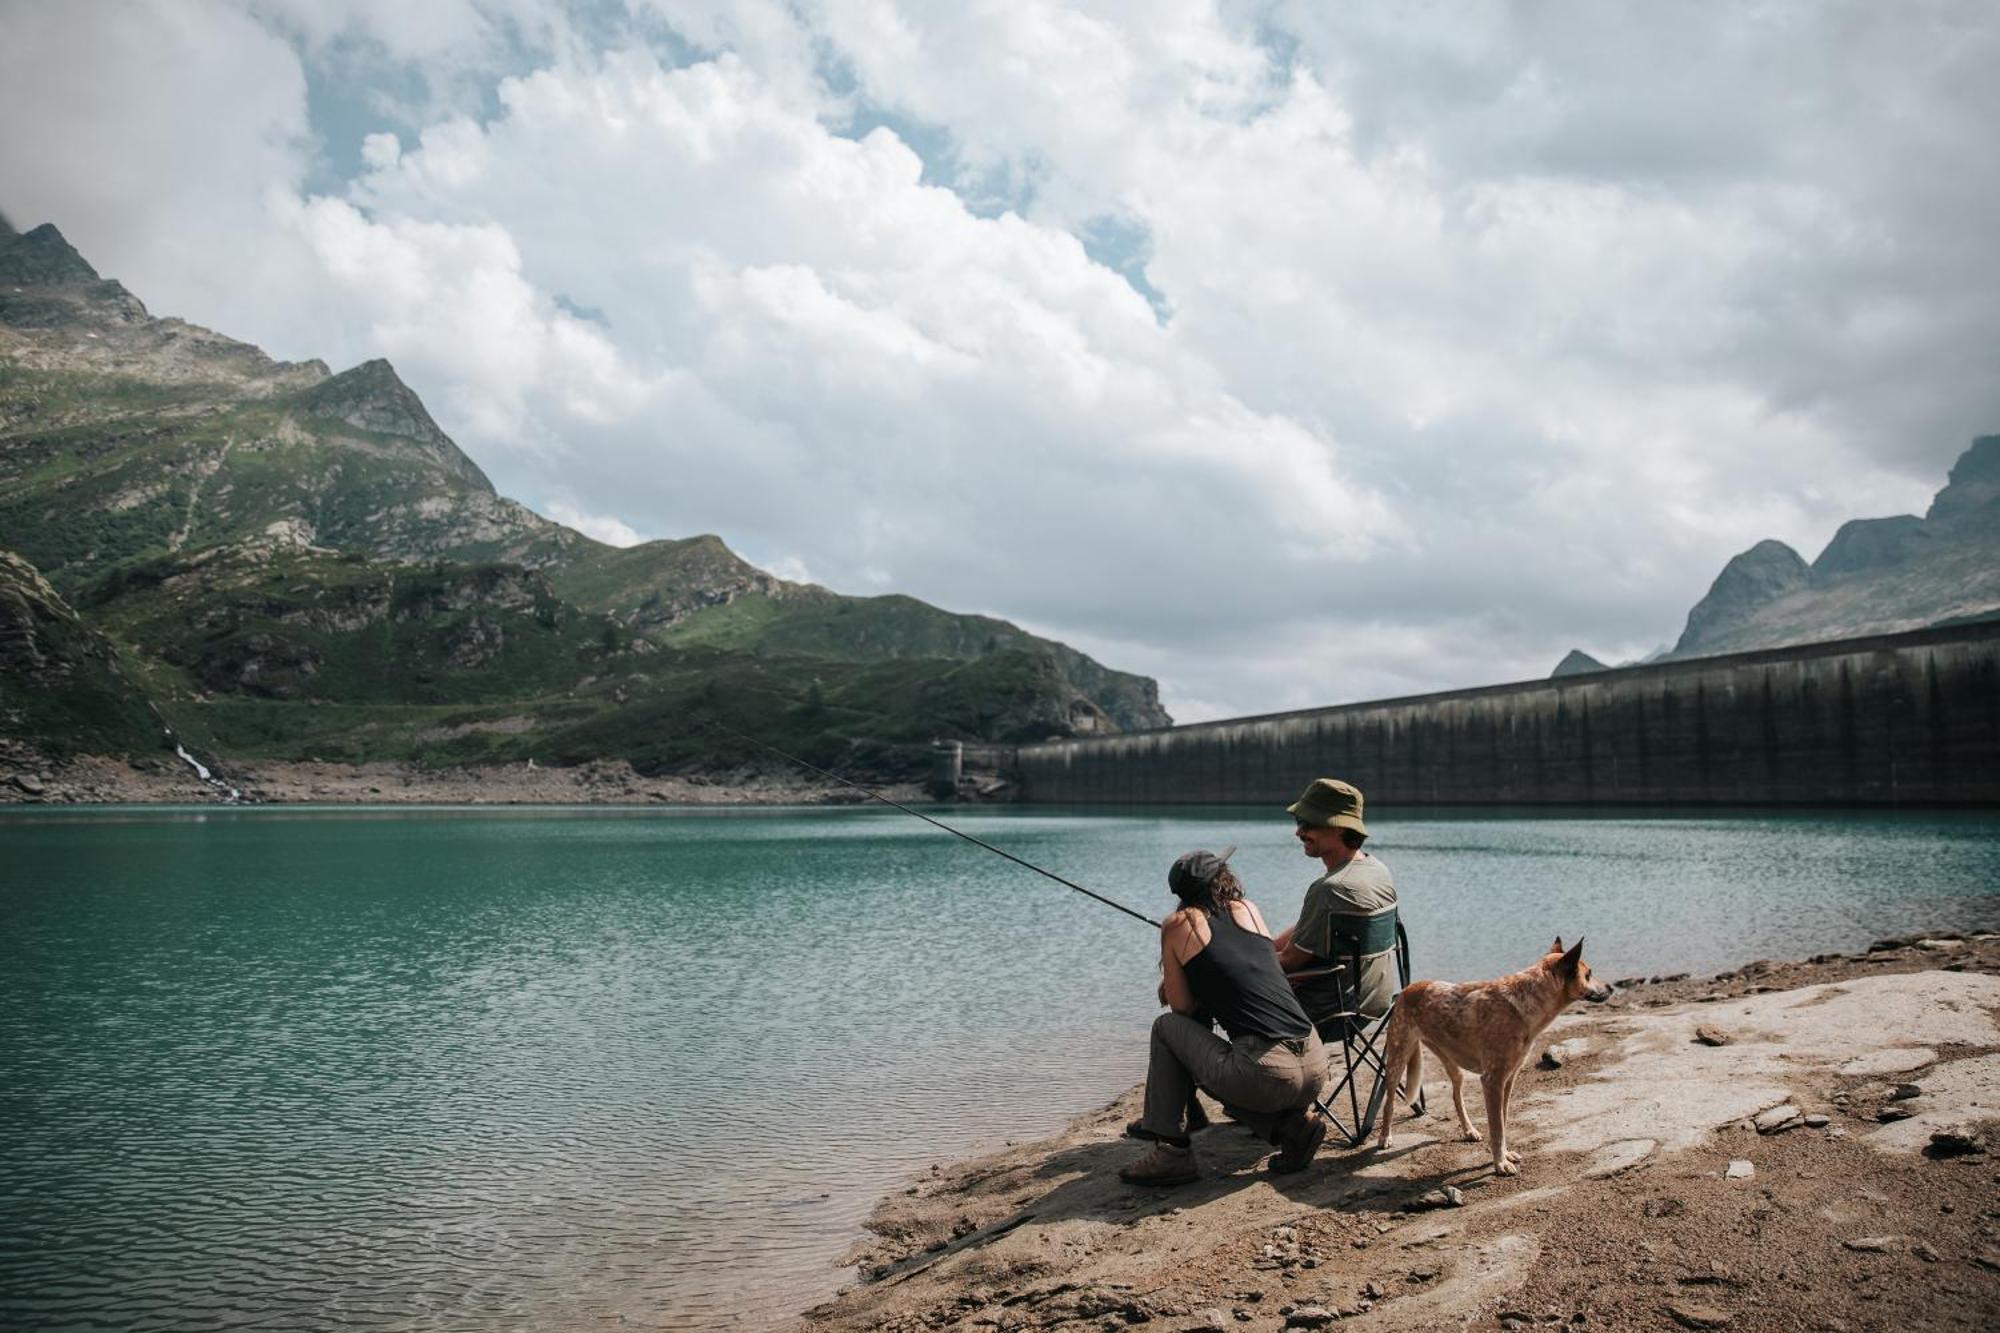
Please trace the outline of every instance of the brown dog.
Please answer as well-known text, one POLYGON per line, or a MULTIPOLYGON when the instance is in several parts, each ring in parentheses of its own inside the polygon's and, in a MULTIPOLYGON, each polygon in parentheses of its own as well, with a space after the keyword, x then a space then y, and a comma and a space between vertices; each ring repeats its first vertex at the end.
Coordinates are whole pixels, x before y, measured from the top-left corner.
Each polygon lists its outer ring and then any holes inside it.
MULTIPOLYGON (((1463 1095, 1463 1071, 1480 1074, 1494 1166, 1497 1175, 1518 1174, 1520 1158, 1506 1147, 1506 1119, 1514 1081, 1537 1035, 1568 1005, 1580 998, 1599 1003, 1611 997, 1611 987, 1594 981, 1581 959, 1582 941, 1566 951, 1559 936, 1548 954, 1528 969, 1493 980, 1465 983, 1418 981, 1403 989, 1395 1005, 1385 1038, 1384 1077, 1401 1075, 1397 1093, 1413 1100, 1420 1087, 1423 1048, 1428 1046, 1444 1066, 1451 1083, 1453 1104, 1466 1140, 1477 1142, 1481 1137, 1468 1118, 1463 1095)), ((1377 1151, 1387 1146, 1396 1103, 1392 1094, 1383 1109, 1377 1151)))

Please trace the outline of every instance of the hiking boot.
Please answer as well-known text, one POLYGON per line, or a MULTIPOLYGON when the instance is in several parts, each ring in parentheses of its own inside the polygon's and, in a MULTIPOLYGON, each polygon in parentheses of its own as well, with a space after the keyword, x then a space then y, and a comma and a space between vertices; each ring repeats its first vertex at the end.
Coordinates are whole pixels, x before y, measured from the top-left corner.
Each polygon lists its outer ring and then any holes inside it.
POLYGON ((1300 1172, 1310 1165, 1327 1132, 1325 1120, 1309 1111, 1300 1111, 1287 1118, 1279 1127, 1277 1138, 1280 1151, 1270 1159, 1269 1170, 1274 1173, 1287 1174, 1300 1172))
POLYGON ((1147 1155, 1120 1170, 1119 1175, 1127 1183, 1154 1186, 1170 1186, 1190 1183, 1200 1178, 1196 1159, 1191 1149, 1159 1142, 1147 1155))

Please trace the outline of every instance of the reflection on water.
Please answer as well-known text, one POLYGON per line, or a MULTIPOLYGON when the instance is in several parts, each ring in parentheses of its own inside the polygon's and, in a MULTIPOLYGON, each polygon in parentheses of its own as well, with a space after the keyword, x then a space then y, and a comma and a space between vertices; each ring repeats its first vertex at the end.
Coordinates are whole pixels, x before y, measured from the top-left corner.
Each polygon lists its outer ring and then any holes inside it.
MULTIPOLYGON (((0 1070, 0 1326, 469 1328, 629 1320, 651 1326, 760 1327, 831 1291, 872 1200, 933 1160, 1047 1131, 1138 1081, 1153 1002, 1153 939, 1140 924, 891 811, 443 812, 71 812, 0 819, 0 1070)), ((1885 932, 1994 924, 2000 820, 1974 815, 1573 817, 1447 815, 1377 819, 1377 845, 1402 886, 1419 975, 1484 976, 1528 963, 1554 933, 1583 934, 1602 974, 1688 970, 1858 946, 1885 932)), ((1154 916, 1167 907, 1164 866, 1188 846, 1239 843, 1238 870, 1271 917, 1287 918, 1310 874, 1281 815, 1236 810, 1073 814, 1007 810, 953 814, 967 830, 1154 916)))

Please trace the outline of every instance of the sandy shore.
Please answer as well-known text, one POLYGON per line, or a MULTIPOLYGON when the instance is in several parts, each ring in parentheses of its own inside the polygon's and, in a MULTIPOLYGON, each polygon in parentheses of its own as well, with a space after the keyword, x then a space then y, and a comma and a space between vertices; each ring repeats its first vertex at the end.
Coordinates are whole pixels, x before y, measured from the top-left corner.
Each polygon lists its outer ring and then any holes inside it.
POLYGON ((1272 1177, 1261 1165, 1271 1149, 1225 1121, 1196 1137, 1205 1178, 1165 1192, 1123 1185, 1115 1171, 1143 1150, 1119 1131, 1138 1110, 1138 1089, 1051 1138, 933 1171, 876 1208, 869 1242, 850 1256, 867 1278, 801 1319, 810 1330, 1068 1329, 1273 1330, 1345 1325, 1384 1330, 1474 1328, 1903 1330, 2000 1327, 2000 934, 1885 940, 1866 953, 1750 966, 1720 976, 1628 980, 1605 1007, 1577 1006, 1543 1036, 1562 1063, 1532 1067, 1517 1089, 1511 1139, 1526 1160, 1520 1177, 1494 1177, 1483 1145, 1459 1140, 1444 1080, 1427 1060, 1428 1117, 1397 1120, 1388 1152, 1327 1146, 1302 1176, 1272 1177))
MULTIPOLYGON (((485 767, 429 768, 397 763, 342 764, 259 760, 216 767, 213 783, 204 783, 188 765, 171 756, 137 761, 86 756, 59 761, 0 745, 0 804, 216 803, 228 800, 225 788, 234 788, 247 803, 450 804, 796 805, 865 803, 867 798, 849 788, 815 779, 742 770, 715 778, 641 775, 624 761, 602 761, 563 769, 517 764, 485 767)), ((878 788, 884 795, 908 803, 928 799, 916 783, 878 788)))

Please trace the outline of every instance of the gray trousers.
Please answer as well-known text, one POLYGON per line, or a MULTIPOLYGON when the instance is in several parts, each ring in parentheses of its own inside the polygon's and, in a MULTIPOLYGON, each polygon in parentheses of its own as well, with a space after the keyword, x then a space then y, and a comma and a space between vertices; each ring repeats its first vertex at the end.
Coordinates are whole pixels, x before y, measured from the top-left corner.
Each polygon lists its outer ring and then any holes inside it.
POLYGON ((1316 1033, 1308 1034, 1299 1053, 1289 1044, 1251 1035, 1231 1043, 1195 1019, 1169 1011, 1153 1023, 1142 1126, 1157 1135, 1183 1141, 1186 1132, 1183 1117, 1190 1093, 1197 1086, 1222 1102, 1228 1113, 1271 1142, 1287 1114, 1311 1105, 1326 1080, 1326 1053, 1316 1033))

